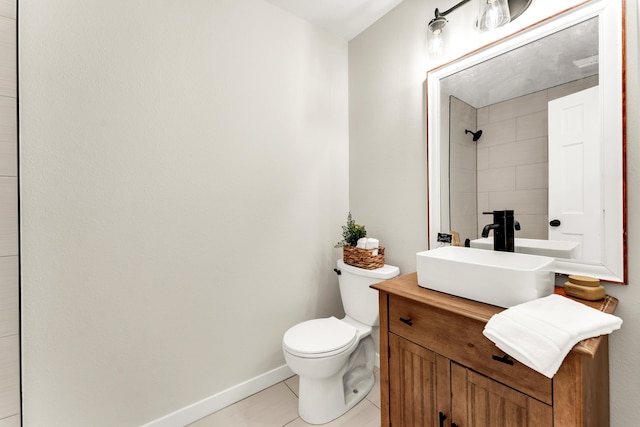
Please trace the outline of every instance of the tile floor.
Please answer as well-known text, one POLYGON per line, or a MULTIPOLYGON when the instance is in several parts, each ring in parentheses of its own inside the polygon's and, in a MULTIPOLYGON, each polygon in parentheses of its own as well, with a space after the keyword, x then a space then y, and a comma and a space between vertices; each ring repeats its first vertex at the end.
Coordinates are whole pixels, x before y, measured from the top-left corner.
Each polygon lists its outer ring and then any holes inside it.
MULTIPOLYGON (((300 427, 311 425, 299 418, 297 411, 298 399, 298 377, 294 376, 215 413, 190 424, 189 427, 300 427)), ((380 427, 380 403, 379 370, 375 368, 375 383, 373 388, 367 396, 346 414, 323 426, 330 427, 380 427)))

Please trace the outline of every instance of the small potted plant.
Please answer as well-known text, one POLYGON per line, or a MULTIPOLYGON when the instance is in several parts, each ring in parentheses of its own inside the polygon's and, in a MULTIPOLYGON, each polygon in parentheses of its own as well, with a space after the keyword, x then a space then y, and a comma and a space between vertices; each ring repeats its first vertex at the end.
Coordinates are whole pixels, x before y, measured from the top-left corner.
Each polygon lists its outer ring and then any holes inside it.
POLYGON ((356 247, 358 240, 366 236, 366 230, 364 225, 357 224, 349 211, 346 226, 342 226, 342 234, 343 240, 339 241, 334 247, 342 247, 343 251, 343 260, 346 264, 365 269, 375 269, 384 266, 384 247, 380 247, 375 249, 364 249, 356 247), (373 255, 375 250, 377 254, 373 255))
POLYGON ((335 245, 336 248, 340 247, 349 246, 356 246, 359 239, 365 237, 366 237, 366 233, 365 226, 361 225, 355 223, 350 212, 349 213, 347 219, 347 225, 342 227, 343 233, 342 231, 343 240, 339 242, 335 245))

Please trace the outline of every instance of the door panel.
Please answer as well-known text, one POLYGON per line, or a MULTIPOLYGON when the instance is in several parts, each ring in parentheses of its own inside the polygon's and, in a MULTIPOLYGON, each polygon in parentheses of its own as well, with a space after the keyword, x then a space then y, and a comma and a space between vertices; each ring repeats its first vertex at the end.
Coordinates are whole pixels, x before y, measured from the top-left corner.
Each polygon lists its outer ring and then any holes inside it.
POLYGON ((601 138, 599 114, 599 90, 597 86, 549 102, 549 220, 559 219, 561 224, 557 227, 549 226, 549 239, 575 241, 579 243, 576 258, 586 261, 601 262, 602 216, 601 187, 601 138))
MULTIPOLYGON (((391 426, 440 427, 440 413, 449 420, 451 391, 450 384, 450 361, 447 359, 394 334, 389 334, 389 343, 390 351, 389 362, 390 384, 391 426)), ((445 425, 450 425, 448 421, 445 425)))
POLYGON ((452 405, 452 420, 458 427, 544 427, 553 425, 553 418, 552 407, 506 386, 474 372, 455 363, 451 363, 452 405))

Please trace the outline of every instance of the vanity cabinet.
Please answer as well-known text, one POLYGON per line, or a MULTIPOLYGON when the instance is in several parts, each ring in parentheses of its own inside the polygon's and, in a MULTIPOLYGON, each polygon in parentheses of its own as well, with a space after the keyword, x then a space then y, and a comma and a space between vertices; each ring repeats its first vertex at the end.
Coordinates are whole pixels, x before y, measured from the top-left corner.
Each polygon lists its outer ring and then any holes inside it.
MULTIPOLYGON (((608 343, 606 336, 584 340, 573 348, 552 380, 509 357, 481 334, 484 326, 491 316, 504 309, 422 288, 417 285, 417 275, 413 273, 373 285, 379 292, 380 312, 381 406, 382 426, 468 427, 473 426, 507 427, 584 426, 604 427, 609 425, 608 343)), ((610 314, 615 310, 618 300, 608 297, 602 301, 587 303, 610 314)))

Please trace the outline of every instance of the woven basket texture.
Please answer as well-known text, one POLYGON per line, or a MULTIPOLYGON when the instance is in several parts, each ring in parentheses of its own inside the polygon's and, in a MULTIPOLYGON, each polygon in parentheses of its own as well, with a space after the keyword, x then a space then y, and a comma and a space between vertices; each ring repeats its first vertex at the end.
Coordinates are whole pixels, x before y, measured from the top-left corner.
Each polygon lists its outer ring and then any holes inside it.
POLYGON ((347 264, 357 267, 370 270, 383 267, 385 262, 384 251, 384 247, 378 247, 378 255, 374 256, 373 253, 374 249, 363 249, 352 246, 343 246, 343 261, 347 264))

